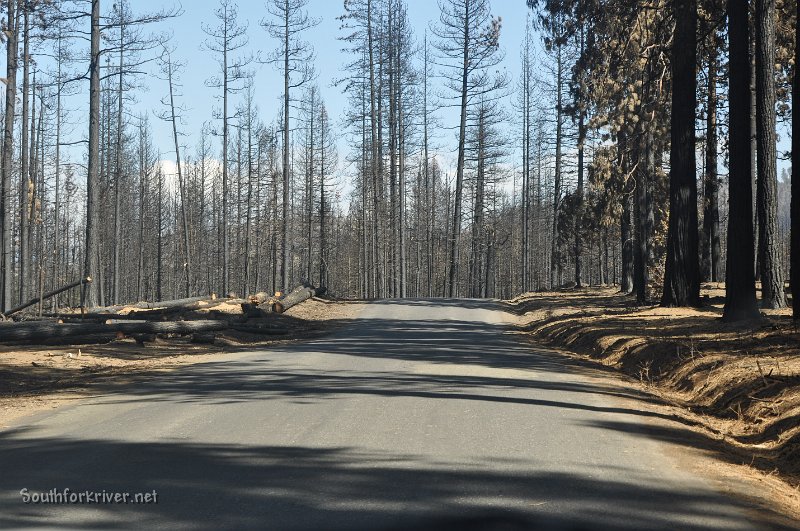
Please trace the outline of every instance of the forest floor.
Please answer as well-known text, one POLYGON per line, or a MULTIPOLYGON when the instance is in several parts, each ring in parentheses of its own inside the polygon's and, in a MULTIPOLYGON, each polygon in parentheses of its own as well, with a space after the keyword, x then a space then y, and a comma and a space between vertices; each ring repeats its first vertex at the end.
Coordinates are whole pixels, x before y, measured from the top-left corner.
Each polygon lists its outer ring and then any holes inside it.
MULTIPOLYGON (((92 393, 92 387, 98 384, 121 385, 157 373, 196 363, 224 360, 226 355, 244 348, 251 349, 290 342, 326 334, 345 323, 360 311, 362 303, 346 301, 331 301, 314 298, 289 309, 283 314, 276 314, 269 319, 290 331, 286 336, 255 336, 242 332, 230 331, 216 338, 214 344, 192 344, 188 338, 160 339, 150 343, 141 344, 127 338, 100 345, 40 346, 0 346, 0 429, 15 419, 33 413, 53 408, 70 401, 84 398, 92 393)), ((241 305, 215 306, 215 310, 227 313, 241 313, 241 305)))
POLYGON ((540 343, 559 348, 566 354, 589 360, 624 373, 635 386, 652 395, 657 395, 674 416, 698 435, 699 445, 725 458, 728 463, 759 475, 781 498, 782 505, 800 517, 800 331, 791 318, 791 310, 762 310, 762 320, 747 324, 728 324, 721 321, 725 285, 704 284, 702 293, 704 306, 696 309, 637 306, 634 297, 620 295, 616 288, 596 288, 524 294, 509 302, 522 328, 540 343))

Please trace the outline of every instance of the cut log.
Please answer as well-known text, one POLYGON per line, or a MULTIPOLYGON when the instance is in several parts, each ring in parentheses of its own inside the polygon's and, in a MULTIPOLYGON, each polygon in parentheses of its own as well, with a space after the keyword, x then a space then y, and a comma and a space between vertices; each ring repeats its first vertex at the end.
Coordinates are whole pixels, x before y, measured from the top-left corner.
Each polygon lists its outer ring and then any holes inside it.
POLYGON ((292 307, 310 298, 324 294, 327 289, 323 287, 317 288, 312 287, 300 286, 280 300, 275 302, 272 306, 273 311, 276 313, 282 313, 292 307))
POLYGON ((226 321, 216 320, 193 320, 195 321, 119 322, 113 324, 91 323, 64 323, 40 322, 0 323, 0 342, 11 341, 40 341, 49 338, 63 338, 120 332, 124 334, 187 334, 197 332, 224 330, 230 326, 226 321))
POLYGON ((265 292, 259 292, 255 294, 248 297, 249 302, 257 305, 266 302, 271 298, 269 294, 265 292))
POLYGON ((160 321, 130 320, 111 320, 107 323, 58 323, 50 321, 33 321, 14 323, 0 323, 0 342, 24 342, 36 344, 45 344, 60 343, 65 340, 82 341, 91 338, 92 343, 101 338, 103 342, 111 341, 117 336, 145 337, 158 334, 198 334, 232 330, 263 335, 285 335, 289 333, 289 329, 269 326, 235 323, 224 320, 160 321))
POLYGON ((244 315, 249 318, 261 318, 266 317, 272 312, 273 302, 266 302, 258 304, 247 302, 240 304, 244 315))
POLYGON ((237 305, 235 304, 240 304, 248 302, 247 299, 231 298, 227 298, 223 299, 218 299, 212 303, 202 307, 203 310, 207 310, 212 309, 228 304, 237 305))
POLYGON ((41 301, 48 299, 63 292, 87 283, 91 283, 92 281, 91 277, 86 277, 57 289, 44 294, 42 296, 32 299, 25 303, 11 309, 4 314, 7 317, 22 310, 40 302, 41 301))
POLYGON ((87 313, 112 313, 120 311, 126 308, 146 310, 181 308, 192 309, 192 305, 203 302, 216 301, 217 297, 213 294, 209 296, 200 296, 154 302, 146 302, 146 301, 124 305, 90 308, 87 313))

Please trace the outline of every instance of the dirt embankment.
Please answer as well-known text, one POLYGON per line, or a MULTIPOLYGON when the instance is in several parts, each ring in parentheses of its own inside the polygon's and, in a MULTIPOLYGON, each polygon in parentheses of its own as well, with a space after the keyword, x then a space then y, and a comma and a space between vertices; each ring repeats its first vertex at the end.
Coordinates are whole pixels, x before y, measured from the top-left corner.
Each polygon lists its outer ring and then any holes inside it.
MULTIPOLYGON (((274 314, 268 318, 289 332, 284 336, 260 336, 232 330, 215 339, 214 344, 194 344, 186 337, 161 339, 145 342, 138 342, 131 338, 119 339, 103 345, 37 346, 0 346, 0 429, 19 417, 81 398, 106 386, 122 385, 140 378, 158 377, 162 373, 184 365, 224 359, 232 353, 255 348, 266 348, 323 334, 347 322, 358 314, 362 305, 356 302, 311 299, 288 310, 283 314, 274 314)), ((242 314, 241 305, 215 306, 214 311, 242 314)))
POLYGON ((703 285, 704 306, 700 309, 637 307, 631 297, 620 295, 610 288, 526 294, 510 302, 520 318, 520 325, 539 339, 553 346, 562 347, 607 366, 613 367, 636 379, 671 404, 681 406, 687 424, 700 424, 708 433, 755 466, 767 472, 776 471, 793 486, 800 486, 800 331, 787 310, 765 310, 761 321, 744 325, 725 324, 721 319, 724 292, 719 285, 703 285))

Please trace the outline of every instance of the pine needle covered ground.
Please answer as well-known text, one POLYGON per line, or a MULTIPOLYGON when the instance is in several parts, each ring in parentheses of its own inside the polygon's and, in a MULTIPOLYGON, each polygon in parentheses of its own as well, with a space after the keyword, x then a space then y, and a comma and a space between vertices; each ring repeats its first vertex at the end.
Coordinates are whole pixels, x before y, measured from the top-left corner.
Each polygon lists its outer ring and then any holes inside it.
MULTIPOLYGON (((641 386, 673 406, 684 424, 700 430, 714 444, 725 448, 730 461, 743 463, 769 473, 777 473, 797 491, 800 480, 800 331, 791 318, 790 310, 762 310, 762 320, 747 324, 726 324, 721 321, 724 286, 706 283, 703 287, 703 307, 696 309, 636 306, 634 299, 611 288, 598 288, 525 294, 509 302, 520 317, 520 325, 537 340, 618 370, 631 377, 631 385, 641 386)), ((800 507, 800 496, 795 496, 794 503, 800 507)))

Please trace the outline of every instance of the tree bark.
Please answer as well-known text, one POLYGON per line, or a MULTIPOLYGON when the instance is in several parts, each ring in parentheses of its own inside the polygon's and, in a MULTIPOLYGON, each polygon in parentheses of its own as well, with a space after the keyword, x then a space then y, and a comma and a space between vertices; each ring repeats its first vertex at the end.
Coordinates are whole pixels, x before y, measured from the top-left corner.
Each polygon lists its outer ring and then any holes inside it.
POLYGON ((182 335, 217 331, 232 330, 261 335, 286 335, 289 329, 276 327, 234 323, 224 320, 151 321, 143 321, 128 320, 104 323, 58 323, 46 321, 33 321, 13 323, 0 323, 0 342, 25 342, 29 344, 38 344, 72 338, 102 338, 109 341, 113 335, 162 334, 178 334, 182 335))
POLYGON ((143 301, 126 305, 120 305, 105 307, 94 307, 87 310, 91 313, 99 313, 119 311, 125 308, 145 309, 146 310, 164 308, 174 308, 185 307, 189 308, 196 303, 200 302, 221 301, 212 295, 210 296, 200 296, 177 299, 152 302, 143 301))
MULTIPOLYGON (((791 199, 791 282, 793 313, 794 320, 800 319, 800 290, 797 286, 800 282, 800 126, 797 119, 798 113, 794 113, 792 119, 792 162, 791 199)), ((799 109, 800 100, 797 95, 800 90, 800 69, 796 65, 794 71, 792 98, 792 109, 799 109)), ((796 3, 795 43, 800 43, 800 3, 796 3)))
MULTIPOLYGON (((86 218, 86 237, 85 244, 84 277, 94 278, 99 272, 99 238, 100 234, 99 199, 99 131, 100 107, 100 0, 92 0, 91 22, 90 85, 88 156, 86 218)), ((84 301, 87 306, 96 306, 98 301, 97 290, 92 287, 94 283, 85 283, 84 288, 84 301)))
MULTIPOLYGON (((121 20, 124 16, 124 5, 120 10, 120 24, 119 51, 117 105, 117 129, 116 133, 114 193, 114 231, 113 254, 113 277, 112 304, 117 304, 120 299, 120 266, 121 234, 121 202, 122 198, 120 191, 122 176, 122 148, 123 126, 123 91, 124 69, 124 37, 125 23, 121 20)), ((106 126, 111 127, 109 122, 106 126)))
POLYGON ((552 228, 550 278, 550 288, 555 289, 560 282, 561 264, 558 222, 558 214, 560 209, 562 169, 562 133, 563 129, 562 120, 562 98, 563 70, 562 49, 561 45, 557 44, 556 100, 556 122, 554 182, 552 209, 552 228))
POLYGON ((190 321, 160 321, 120 322, 111 324, 97 323, 59 323, 40 321, 33 321, 14 323, 0 323, 0 341, 23 341, 38 340, 46 338, 62 338, 120 332, 124 334, 146 333, 163 334, 169 333, 182 334, 205 331, 224 330, 230 327, 228 322, 221 320, 194 320, 190 321))
POLYGON ((673 43, 671 63, 673 85, 672 96, 670 170, 670 209, 667 242, 667 254, 663 295, 661 301, 661 306, 698 306, 700 302, 700 293, 695 145, 696 73, 696 51, 697 11, 696 0, 675 0, 676 28, 673 43))
POLYGON ((11 175, 13 166, 14 142, 14 126, 16 95, 18 56, 18 44, 19 12, 17 8, 17 0, 7 0, 7 50, 6 85, 2 163, 2 173, 0 187, 0 221, 1 242, 0 257, 0 309, 4 311, 11 306, 12 262, 13 262, 11 204, 11 175))
POLYGON ((718 62, 717 57, 717 39, 713 37, 709 49, 707 100, 706 139, 705 153, 706 157, 704 183, 703 248, 702 252, 704 277, 713 282, 722 282, 721 244, 719 230, 719 180, 717 172, 718 156, 717 125, 717 94, 716 90, 718 62))
POLYGON ((326 288, 322 287, 318 288, 302 286, 297 288, 283 298, 273 304, 272 308, 274 313, 282 313, 292 307, 312 297, 321 295, 325 293, 326 288))
POLYGON ((21 153, 20 200, 19 208, 20 214, 18 272, 18 300, 21 302, 25 300, 27 289, 26 285, 29 250, 28 228, 29 224, 28 214, 29 192, 29 150, 33 149, 29 142, 29 114, 30 84, 29 80, 30 62, 30 53, 29 49, 30 35, 29 8, 26 3, 21 6, 23 13, 23 66, 21 132, 21 153))
MULTIPOLYGON (((648 171, 649 144, 648 133, 640 131, 634 140, 634 158, 637 162, 634 172, 636 176, 633 194, 633 243, 632 247, 633 255, 633 290, 636 294, 637 303, 643 304, 648 301, 649 270, 647 259, 649 252, 649 234, 647 226, 647 188, 650 178, 648 171)), ((640 119, 640 123, 644 122, 644 115, 640 119)))
POLYGON ((729 180, 729 201, 728 250, 726 274, 726 297, 723 315, 723 320, 730 322, 754 319, 759 317, 755 294, 754 249, 752 203, 752 164, 750 148, 750 77, 751 71, 748 49, 748 0, 728 0, 729 36, 729 98, 730 102, 729 149, 730 157, 729 180))
POLYGON ((633 202, 633 181, 628 174, 630 170, 628 161, 629 157, 627 151, 628 142, 625 134, 621 131, 618 140, 618 166, 623 178, 623 184, 621 197, 622 207, 622 213, 620 223, 621 245, 621 264, 620 291, 624 294, 630 294, 633 290, 633 237, 632 224, 633 202))
MULTIPOLYGON (((581 221, 583 210, 584 180, 584 146, 586 137, 585 116, 583 97, 583 80, 580 78, 577 103, 579 116, 578 120, 577 171, 577 176, 575 220, 575 235, 574 243, 575 265, 575 282, 576 288, 582 288, 582 262, 581 258, 582 248, 582 240, 581 221)), ((584 53, 584 25, 582 20, 580 20, 580 53, 582 57, 584 53)))
POLYGON ((758 248, 758 260, 762 290, 762 308, 783 308, 786 304, 777 238, 777 193, 775 91, 774 67, 775 63, 775 0, 756 0, 755 20, 756 32, 756 58, 757 186, 758 248))
POLYGON ((229 257, 228 212, 228 121, 228 84, 229 80, 228 65, 228 39, 227 35, 228 23, 227 4, 223 22, 225 29, 225 33, 223 49, 223 117, 222 164, 222 207, 221 211, 222 225, 221 224, 222 238, 222 294, 227 297, 229 286, 229 266, 228 261, 229 257))

